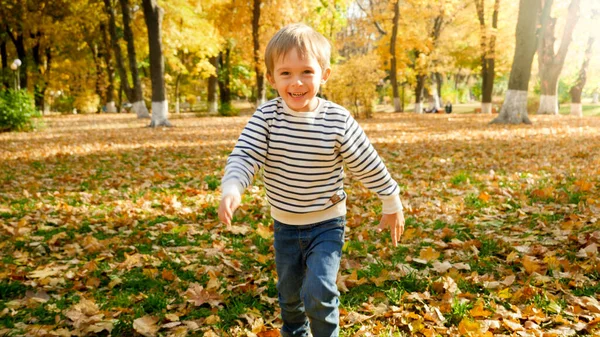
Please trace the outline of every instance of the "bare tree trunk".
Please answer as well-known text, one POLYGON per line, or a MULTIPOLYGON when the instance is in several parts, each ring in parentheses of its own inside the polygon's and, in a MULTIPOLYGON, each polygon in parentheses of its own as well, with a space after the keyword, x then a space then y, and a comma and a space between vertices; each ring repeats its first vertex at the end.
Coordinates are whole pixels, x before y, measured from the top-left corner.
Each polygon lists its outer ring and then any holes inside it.
POLYGON ((595 41, 594 37, 591 35, 588 39, 583 63, 579 72, 579 75, 574 85, 570 90, 570 94, 572 99, 571 106, 571 114, 578 116, 583 116, 582 104, 581 99, 582 92, 587 80, 587 71, 592 54, 594 41, 595 41))
POLYGON ((219 71, 218 82, 220 97, 220 101, 222 109, 227 109, 231 108, 231 89, 230 84, 231 78, 230 59, 231 47, 227 46, 225 50, 220 53, 218 58, 219 66, 219 71))
POLYGON ((217 100, 218 88, 218 80, 217 75, 219 72, 218 56, 214 56, 209 58, 210 63, 215 67, 215 75, 211 75, 208 79, 208 99, 207 97, 208 105, 208 113, 210 114, 218 112, 218 104, 217 100))
POLYGON ((536 31, 540 8, 541 8, 541 0, 520 0, 518 18, 516 32, 516 46, 510 75, 508 89, 499 115, 490 123, 495 124, 531 124, 527 110, 527 104, 528 86, 531 73, 532 62, 536 51, 536 31))
POLYGON ((482 80, 482 89, 481 112, 487 114, 492 114, 492 99, 495 71, 495 52, 496 32, 498 24, 498 17, 500 0, 495 0, 494 5, 494 9, 492 19, 492 27, 491 31, 488 31, 485 21, 485 0, 475 0, 479 22, 480 22, 481 48, 481 60, 482 68, 481 72, 482 80))
POLYGON ((391 64, 390 74, 390 78, 392 86, 393 95, 394 111, 397 112, 402 111, 398 89, 397 70, 396 45, 396 41, 398 33, 399 20, 400 14, 400 0, 396 0, 394 7, 394 12, 393 25, 390 44, 391 64))
POLYGON ((133 84, 132 107, 132 111, 135 112, 138 118, 150 118, 150 116, 144 100, 143 92, 137 66, 136 53, 133 32, 131 28, 131 18, 129 0, 119 0, 122 8, 123 28, 124 39, 127 43, 129 66, 132 77, 133 84))
POLYGON ((105 23, 101 23, 100 28, 102 32, 103 41, 104 47, 104 61, 106 65, 107 85, 105 93, 105 104, 107 113, 114 113, 117 111, 114 99, 114 66, 112 62, 112 56, 109 36, 108 35, 108 29, 105 23))
POLYGON ((424 75, 417 75, 417 79, 415 89, 415 103, 414 112, 419 114, 423 113, 423 106, 422 99, 426 76, 424 75))
POLYGON ((253 50, 254 60, 254 64, 256 76, 256 84, 257 88, 256 95, 256 105, 258 106, 262 104, 266 101, 266 96, 265 77, 261 61, 260 60, 260 46, 259 33, 260 23, 261 9, 260 11, 261 4, 261 0, 253 0, 252 34, 254 51, 253 50))
POLYGON ((157 0, 143 0, 142 2, 144 13, 144 18, 146 23, 148 34, 150 65, 150 71, 152 87, 152 119, 149 127, 167 126, 168 127, 172 126, 168 119, 168 103, 164 79, 164 60, 163 56, 161 34, 162 22, 164 14, 164 10, 157 5, 157 0))
POLYGON ((130 85, 126 68, 123 61, 122 52, 121 48, 119 44, 116 26, 115 10, 112 1, 114 0, 104 0, 106 12, 107 12, 109 21, 109 33, 113 52, 114 50, 116 64, 120 79, 119 100, 119 105, 123 105, 122 104, 121 96, 124 91, 127 100, 132 103, 133 99, 133 92, 130 85))
POLYGON ((1 66, 2 70, 0 78, 2 86, 7 89, 11 86, 10 85, 8 73, 8 60, 7 45, 6 41, 3 36, 5 34, 0 34, 0 52, 1 66))
POLYGON ((558 115, 558 101, 557 97, 558 79, 562 70, 566 56, 579 15, 580 0, 572 0, 569 7, 565 28, 558 52, 554 52, 556 18, 550 17, 550 14, 553 0, 546 0, 542 14, 548 17, 542 17, 541 22, 542 22, 538 55, 539 69, 541 84, 541 91, 540 104, 537 113, 558 115))

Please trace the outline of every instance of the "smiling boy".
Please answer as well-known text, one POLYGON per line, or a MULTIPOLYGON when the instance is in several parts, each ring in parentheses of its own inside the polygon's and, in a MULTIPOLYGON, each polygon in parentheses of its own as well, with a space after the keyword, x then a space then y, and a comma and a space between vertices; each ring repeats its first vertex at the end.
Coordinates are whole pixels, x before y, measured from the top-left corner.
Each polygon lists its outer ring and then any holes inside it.
POLYGON ((343 189, 344 165, 368 188, 382 200, 382 215, 378 230, 390 229, 394 247, 404 231, 404 220, 398 187, 361 128, 345 108, 316 96, 321 85, 325 84, 331 73, 329 61, 331 48, 329 42, 320 34, 304 24, 294 24, 282 28, 269 42, 265 54, 268 80, 280 96, 259 107, 246 126, 228 160, 222 182, 222 197, 219 209, 219 219, 228 225, 241 201, 241 194, 252 182, 254 176, 262 167, 265 187, 274 223, 274 239, 275 257, 278 280, 277 286, 283 324, 281 330, 281 336, 306 336, 327 337, 339 335, 339 294, 336 284, 344 238, 346 195, 343 189))

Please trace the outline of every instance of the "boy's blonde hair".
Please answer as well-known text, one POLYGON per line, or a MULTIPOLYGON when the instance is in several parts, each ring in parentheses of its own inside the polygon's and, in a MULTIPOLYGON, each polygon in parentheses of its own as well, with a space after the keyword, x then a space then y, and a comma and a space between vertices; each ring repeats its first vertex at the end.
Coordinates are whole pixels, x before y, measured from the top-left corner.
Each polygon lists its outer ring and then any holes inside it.
POLYGON ((265 53, 265 61, 268 74, 272 76, 275 62, 279 57, 285 57, 291 51, 296 49, 300 57, 304 58, 309 55, 314 56, 319 63, 323 71, 329 68, 330 64, 331 45, 325 37, 310 27, 304 24, 298 23, 285 26, 276 33, 267 45, 265 53))

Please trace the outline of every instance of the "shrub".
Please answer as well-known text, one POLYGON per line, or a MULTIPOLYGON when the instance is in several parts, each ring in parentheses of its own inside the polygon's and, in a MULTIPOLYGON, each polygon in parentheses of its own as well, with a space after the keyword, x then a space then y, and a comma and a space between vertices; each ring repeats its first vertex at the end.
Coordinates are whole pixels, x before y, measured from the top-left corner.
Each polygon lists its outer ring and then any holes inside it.
POLYGON ((0 92, 0 132, 9 131, 26 131, 34 129, 35 125, 32 118, 40 115, 35 108, 33 97, 24 90, 14 90, 10 89, 5 91, 0 92))

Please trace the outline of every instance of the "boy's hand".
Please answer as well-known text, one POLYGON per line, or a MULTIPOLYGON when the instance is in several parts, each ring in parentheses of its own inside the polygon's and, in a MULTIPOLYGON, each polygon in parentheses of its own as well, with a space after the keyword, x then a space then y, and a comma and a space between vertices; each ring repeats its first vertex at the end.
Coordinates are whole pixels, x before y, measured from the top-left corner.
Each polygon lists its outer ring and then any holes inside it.
POLYGON ((227 195, 222 198, 219 206, 218 215, 220 220, 227 225, 230 226, 234 211, 239 207, 241 201, 241 197, 233 195, 227 195))
POLYGON ((383 214, 379 225, 377 229, 378 232, 381 232, 388 227, 390 228, 392 242, 394 247, 396 247, 399 240, 404 231, 404 226, 405 222, 403 212, 401 211, 396 213, 390 214, 383 214))

